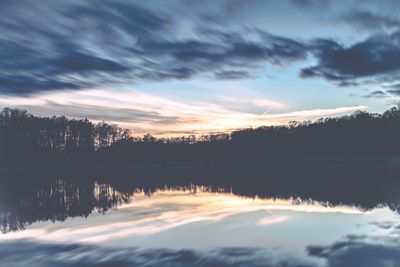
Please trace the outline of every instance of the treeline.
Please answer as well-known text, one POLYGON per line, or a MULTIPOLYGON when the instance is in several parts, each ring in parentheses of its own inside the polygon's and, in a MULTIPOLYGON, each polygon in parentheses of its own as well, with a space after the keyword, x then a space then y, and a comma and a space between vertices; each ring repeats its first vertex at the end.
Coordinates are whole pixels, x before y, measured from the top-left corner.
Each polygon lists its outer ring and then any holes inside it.
POLYGON ((149 134, 142 137, 133 137, 131 132, 116 125, 103 122, 99 123, 93 123, 86 119, 68 119, 64 117, 39 117, 31 115, 26 110, 5 108, 0 114, 0 164, 4 166, 31 163, 38 166, 38 162, 50 162, 73 161, 83 164, 132 164, 147 161, 161 162, 176 161, 191 161, 219 159, 251 159, 255 158, 304 155, 361 155, 388 156, 400 154, 400 107, 393 107, 381 114, 374 114, 363 111, 357 112, 351 115, 334 118, 325 118, 312 122, 292 122, 288 125, 278 126, 267 126, 254 129, 246 129, 235 131, 229 134, 215 134, 198 137, 192 136, 173 138, 156 138, 149 134))
POLYGON ((93 151, 110 146, 120 140, 130 138, 130 134, 129 130, 121 128, 114 124, 108 124, 104 122, 100 122, 95 124, 86 119, 68 119, 65 117, 39 117, 29 114, 26 110, 18 109, 4 108, 0 114, 0 165, 10 166, 30 163, 35 164, 42 161, 50 162, 53 161, 66 160, 74 157, 89 159, 93 151))
POLYGON ((24 141, 42 148, 58 152, 74 150, 92 150, 98 148, 107 147, 120 140, 125 139, 130 137, 130 133, 128 129, 123 129, 114 124, 108 124, 104 122, 94 124, 86 119, 68 119, 65 117, 37 117, 30 114, 25 110, 17 109, 4 108, 0 114, 0 127, 3 141, 11 142, 16 141, 24 141))

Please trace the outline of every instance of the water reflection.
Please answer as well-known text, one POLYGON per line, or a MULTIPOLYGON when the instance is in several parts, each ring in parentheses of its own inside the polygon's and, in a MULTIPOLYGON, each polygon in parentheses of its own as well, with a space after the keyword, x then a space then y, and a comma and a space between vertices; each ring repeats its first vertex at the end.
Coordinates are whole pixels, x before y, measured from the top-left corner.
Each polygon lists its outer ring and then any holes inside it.
POLYGON ((28 173, 6 173, 1 176, 0 183, 0 209, 1 229, 2 233, 24 229, 24 226, 39 221, 62 221, 70 217, 86 217, 94 211, 102 213, 110 209, 133 201, 132 196, 139 192, 149 196, 160 190, 173 190, 188 191, 195 194, 197 190, 212 192, 230 192, 237 196, 243 196, 253 198, 290 199, 293 203, 299 200, 303 203, 307 201, 314 201, 326 206, 354 206, 363 212, 380 207, 387 207, 394 211, 399 213, 400 195, 398 191, 400 180, 394 176, 390 176, 386 173, 377 174, 372 171, 357 173, 348 169, 346 173, 351 179, 345 179, 343 173, 327 172, 319 173, 317 168, 312 174, 308 169, 306 173, 269 173, 275 179, 266 179, 264 172, 256 170, 253 174, 247 170, 238 169, 233 171, 215 170, 211 173, 204 173, 202 169, 195 171, 196 175, 183 172, 164 172, 131 174, 114 171, 110 173, 28 173), (55 179, 62 176, 64 179, 55 179))
POLYGON ((351 266, 396 266, 400 259, 400 218, 396 193, 397 179, 372 180, 365 176, 344 188, 340 180, 335 184, 302 175, 302 183, 284 178, 267 181, 259 178, 231 179, 243 175, 238 171, 228 180, 216 174, 197 179, 184 173, 164 180, 143 174, 141 179, 118 178, 104 174, 95 179, 90 179, 88 174, 77 174, 64 175, 63 179, 54 179, 54 174, 39 175, 29 180, 25 174, 7 175, 0 179, 0 213, 3 233, 0 237, 0 266, 233 266, 340 267, 351 266), (356 196, 352 194, 355 190, 359 190, 356 196))
MULTIPOLYGON (((106 185, 95 184, 87 190, 78 190, 79 186, 60 181, 53 183, 54 188, 45 192, 56 193, 59 198, 50 198, 64 204, 74 202, 67 199, 65 192, 73 193, 76 201, 89 199, 81 196, 77 192, 91 192, 94 208, 103 211, 113 205, 119 204, 118 209, 109 210, 105 214, 93 213, 84 217, 69 218, 57 223, 43 221, 27 226, 26 230, 0 235, 0 266, 261 266, 285 266, 289 267, 312 266, 381 266, 383 262, 390 264, 399 261, 400 219, 398 214, 386 207, 376 208, 366 212, 354 206, 336 206, 310 201, 302 201, 298 199, 254 198, 238 196, 230 192, 217 192, 209 187, 195 186, 156 189, 150 196, 142 190, 137 190, 131 194, 122 194, 106 185), (375 256, 372 262, 376 265, 369 265, 370 254, 375 256)), ((38 201, 38 208, 42 206, 38 201)))
POLYGON ((53 182, 42 183, 33 187, 29 186, 21 186, 13 181, 2 182, 0 189, 0 209, 1 231, 4 233, 21 229, 25 226, 37 221, 63 221, 70 217, 82 216, 86 217, 94 211, 103 212, 122 203, 126 203, 130 201, 130 195, 116 190, 111 186, 107 184, 91 183, 78 183, 68 182, 61 180, 57 180, 53 182))

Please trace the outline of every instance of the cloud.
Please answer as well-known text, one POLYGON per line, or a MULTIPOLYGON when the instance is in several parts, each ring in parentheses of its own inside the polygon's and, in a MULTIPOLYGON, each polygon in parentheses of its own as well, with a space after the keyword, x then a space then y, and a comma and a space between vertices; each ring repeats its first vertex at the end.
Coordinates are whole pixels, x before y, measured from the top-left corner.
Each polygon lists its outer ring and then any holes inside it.
POLYGON ((25 94, 36 92, 39 87, 41 91, 55 90, 72 89, 79 89, 84 87, 86 83, 77 83, 66 81, 58 80, 53 78, 45 77, 36 77, 20 75, 4 75, 4 76, 0 74, 0 92, 14 94, 14 93, 25 94))
POLYGON ((400 84, 394 83, 395 84, 383 85, 380 87, 383 89, 373 91, 368 94, 363 96, 365 98, 380 98, 378 99, 387 98, 392 98, 392 99, 397 97, 400 96, 400 84))
POLYGON ((140 34, 158 27, 163 28, 163 21, 148 11, 133 5, 128 5, 118 2, 103 2, 92 7, 84 5, 69 5, 65 2, 61 2, 57 5, 47 5, 37 8, 26 2, 22 2, 10 4, 4 11, 0 24, 5 29, 0 39, 0 92, 4 93, 23 94, 50 90, 73 89, 86 88, 100 83, 105 84, 115 81, 119 77, 129 77, 127 72, 133 68, 129 64, 125 64, 119 60, 99 49, 106 42, 106 38, 113 38, 114 27, 123 27, 140 34), (102 32, 100 34, 98 28, 102 28, 102 32))
POLYGON ((318 60, 318 64, 314 66, 303 68, 300 73, 301 77, 305 78, 320 77, 341 86, 357 85, 369 83, 380 83, 389 80, 395 80, 399 79, 400 65, 400 52, 399 39, 396 33, 388 36, 370 38, 364 41, 349 46, 345 46, 332 40, 323 39, 314 41, 310 46, 311 51, 318 60))
POLYGON ((120 64, 110 60, 97 57, 90 55, 84 54, 76 51, 72 51, 68 54, 64 54, 50 61, 59 72, 66 73, 70 72, 83 73, 89 71, 94 71, 115 72, 128 70, 128 68, 120 64))
MULTIPOLYGON (((371 24, 370 28, 390 28, 391 32, 348 45, 327 39, 309 39, 292 38, 270 33, 271 28, 258 26, 265 22, 259 17, 251 18, 259 15, 256 10, 276 7, 278 13, 286 10, 294 16, 299 7, 322 7, 318 1, 290 1, 295 4, 272 2, 267 4, 263 1, 213 3, 211 9, 207 4, 190 1, 171 3, 132 3, 120 1, 103 1, 95 5, 88 1, 62 1, 38 7, 30 1, 9 1, 2 3, 2 15, 0 25, 3 30, 0 39, 0 94, 31 94, 54 90, 58 90, 124 86, 142 82, 170 80, 184 80, 202 77, 220 80, 229 80, 253 78, 268 65, 285 66, 312 56, 319 62, 314 66, 303 68, 300 76, 304 78, 319 77, 341 86, 357 85, 369 83, 395 82, 400 79, 400 32, 396 32, 399 22, 396 18, 377 12, 357 11, 353 3, 347 13, 335 16, 348 23, 363 25, 371 24), (204 21, 204 13, 211 17, 216 15, 224 19, 217 24, 204 21), (186 16, 179 13, 184 7, 187 12, 186 16), (242 10, 247 14, 240 14, 242 10)), ((318 12, 307 10, 310 16, 318 12)))
POLYGON ((126 31, 124 32, 143 35, 151 35, 155 31, 165 28, 169 23, 168 18, 136 4, 128 3, 120 1, 103 1, 95 5, 85 1, 83 5, 76 5, 70 6, 68 13, 72 14, 79 19, 87 19, 90 23, 95 22, 100 23, 101 31, 105 30, 111 33, 113 32, 113 27, 126 31))
POLYGON ((217 72, 215 73, 215 77, 219 80, 229 80, 240 79, 244 79, 251 78, 251 76, 248 72, 244 71, 237 71, 232 70, 228 71, 223 71, 217 72))
POLYGON ((373 91, 368 94, 362 97, 367 98, 385 98, 389 96, 383 91, 381 90, 375 90, 377 91, 373 91))
POLYGON ((86 117, 91 120, 97 121, 106 120, 112 123, 116 123, 123 127, 131 129, 135 135, 141 135, 149 132, 155 135, 176 136, 187 134, 204 134, 217 131, 231 131, 243 128, 270 125, 281 125, 293 120, 299 121, 316 119, 323 116, 331 116, 349 113, 367 108, 363 106, 357 106, 307 110, 284 113, 266 113, 265 110, 284 108, 284 103, 265 98, 251 98, 240 100, 228 97, 220 97, 219 102, 213 103, 206 103, 201 101, 175 100, 165 97, 157 96, 153 94, 132 90, 128 92, 122 92, 93 89, 70 92, 51 92, 39 94, 34 99, 27 96, 5 96, 0 99, 0 107, 13 106, 18 102, 18 107, 26 109, 36 115, 44 116, 48 114, 61 115, 74 118, 86 117), (249 106, 258 108, 262 112, 248 111, 249 106))
POLYGON ((326 116, 331 116, 340 114, 344 114, 358 111, 368 109, 366 108, 368 107, 360 105, 362 106, 342 107, 335 108, 329 109, 317 109, 305 110, 289 112, 285 114, 267 114, 268 117, 272 119, 276 118, 282 121, 288 122, 293 120, 302 121, 309 119, 314 119, 326 116))
POLYGON ((395 83, 394 84, 390 84, 390 85, 383 86, 386 90, 387 88, 386 92, 392 95, 396 96, 400 96, 400 83, 395 83))
POLYGON ((387 16, 379 14, 374 13, 369 11, 354 10, 344 15, 339 18, 341 21, 345 21, 353 26, 357 27, 357 29, 366 30, 370 31, 373 30, 398 29, 400 26, 400 20, 395 17, 387 16))
POLYGON ((386 91, 391 94, 396 96, 400 96, 400 89, 393 89, 386 91))
POLYGON ((257 32, 256 37, 257 41, 246 40, 234 34, 229 34, 218 31, 212 31, 203 36, 198 40, 174 41, 169 41, 156 39, 140 39, 132 50, 138 57, 142 57, 146 59, 145 66, 139 74, 139 78, 144 78, 157 79, 159 73, 160 79, 173 78, 190 78, 196 75, 201 74, 214 73, 215 77, 219 79, 236 78, 245 76, 249 76, 248 71, 261 67, 268 63, 278 65, 306 58, 306 53, 305 46, 300 43, 288 38, 279 37, 261 32, 257 32), (226 68, 231 68, 236 66, 236 70, 227 71, 226 68), (214 42, 206 41, 207 37, 212 39, 214 42), (151 59, 157 55, 157 61, 151 59), (152 72, 148 74, 148 68, 151 68, 152 72))
POLYGON ((318 7, 330 5, 331 0, 325 0, 321 1, 317 0, 290 0, 291 3, 299 7, 306 8, 315 7, 313 6, 318 6, 318 7))
POLYGON ((28 1, 8 3, 3 10, 0 26, 4 29, 0 38, 0 93, 13 94, 30 94, 43 91, 87 88, 108 85, 126 85, 141 81, 159 81, 169 79, 190 79, 199 75, 221 79, 232 79, 252 77, 251 72, 268 64, 282 65, 297 60, 306 58, 307 53, 303 44, 292 39, 253 30, 247 34, 242 34, 241 30, 233 31, 209 28, 201 30, 200 24, 193 28, 192 33, 188 36, 176 34, 180 21, 171 14, 158 11, 131 3, 116 1, 106 1, 93 5, 86 1, 78 2, 61 1, 56 4, 44 5, 38 8, 28 1))

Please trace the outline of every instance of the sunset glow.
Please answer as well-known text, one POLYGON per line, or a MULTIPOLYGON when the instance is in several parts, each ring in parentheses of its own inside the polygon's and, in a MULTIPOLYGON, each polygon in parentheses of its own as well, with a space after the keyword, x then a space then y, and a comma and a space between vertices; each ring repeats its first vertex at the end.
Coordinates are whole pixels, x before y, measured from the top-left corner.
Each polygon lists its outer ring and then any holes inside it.
POLYGON ((94 121, 100 121, 104 120, 131 129, 134 135, 138 136, 148 133, 158 136, 177 136, 193 134, 198 135, 216 132, 226 132, 244 128, 286 124, 290 121, 300 121, 313 120, 323 117, 347 114, 360 110, 367 110, 366 106, 356 106, 294 111, 282 113, 286 104, 267 99, 247 99, 242 101, 229 98, 220 98, 220 103, 212 103, 197 101, 178 101, 135 90, 131 90, 127 92, 111 92, 107 90, 94 89, 69 92, 57 92, 38 95, 34 98, 22 96, 7 96, 0 99, 0 106, 8 106, 18 103, 18 107, 24 108, 37 115, 44 116, 49 114, 62 115, 74 118, 87 118, 94 121), (260 112, 250 112, 239 105, 235 108, 226 107, 227 103, 254 105, 260 112), (268 110, 277 110, 272 112, 268 110))

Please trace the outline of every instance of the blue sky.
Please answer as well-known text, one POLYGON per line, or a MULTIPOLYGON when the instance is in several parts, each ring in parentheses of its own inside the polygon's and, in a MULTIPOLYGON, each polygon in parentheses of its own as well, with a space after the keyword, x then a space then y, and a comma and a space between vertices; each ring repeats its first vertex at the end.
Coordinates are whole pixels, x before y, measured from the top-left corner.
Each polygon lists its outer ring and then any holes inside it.
POLYGON ((21 107, 38 116, 61 115, 98 121, 105 120, 132 129, 134 134, 177 135, 227 131, 239 128, 281 124, 293 120, 311 120, 324 116, 335 116, 362 110, 381 112, 398 102, 400 95, 400 20, 397 15, 398 1, 343 1, 283 0, 277 1, 238 0, 210 1, 181 0, 153 1, 1 1, 0 25, 0 107, 21 107))

